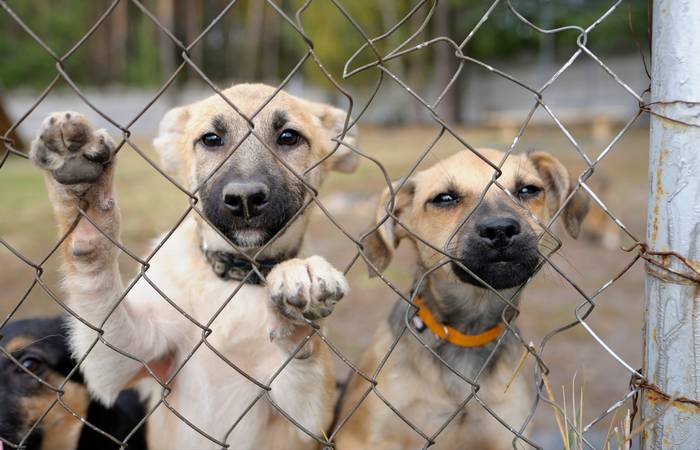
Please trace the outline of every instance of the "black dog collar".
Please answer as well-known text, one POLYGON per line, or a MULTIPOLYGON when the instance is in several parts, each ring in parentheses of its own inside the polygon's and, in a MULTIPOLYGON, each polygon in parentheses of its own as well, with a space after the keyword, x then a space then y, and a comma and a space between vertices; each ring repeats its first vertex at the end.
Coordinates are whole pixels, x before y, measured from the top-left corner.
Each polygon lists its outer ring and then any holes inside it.
MULTIPOLYGON (((226 280, 245 281, 247 283, 259 285, 263 283, 263 279, 253 269, 253 264, 250 260, 242 258, 233 253, 220 251, 210 251, 203 248, 202 250, 208 263, 210 264, 215 274, 219 277, 226 280)), ((256 260, 255 265, 259 273, 266 277, 274 266, 289 258, 281 258, 277 259, 256 260)))

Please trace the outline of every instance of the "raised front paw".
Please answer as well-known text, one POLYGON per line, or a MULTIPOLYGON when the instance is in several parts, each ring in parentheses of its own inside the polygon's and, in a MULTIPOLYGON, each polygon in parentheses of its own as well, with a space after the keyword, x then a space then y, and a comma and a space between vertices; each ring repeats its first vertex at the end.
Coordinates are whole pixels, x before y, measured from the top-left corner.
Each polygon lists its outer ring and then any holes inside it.
POLYGON ((345 276, 328 263, 325 259, 319 256, 313 256, 306 259, 292 259, 279 264, 273 268, 267 277, 267 283, 272 303, 280 312, 283 316, 296 323, 304 323, 304 319, 315 320, 328 316, 333 310, 336 304, 349 290, 345 276))
POLYGON ((79 113, 68 111, 50 114, 43 122, 38 136, 32 143, 30 153, 31 160, 39 167, 50 172, 53 178, 60 184, 70 186, 83 185, 81 190, 85 190, 98 181, 105 170, 106 166, 112 161, 115 149, 114 143, 106 131, 102 130, 93 131, 86 117, 79 113))

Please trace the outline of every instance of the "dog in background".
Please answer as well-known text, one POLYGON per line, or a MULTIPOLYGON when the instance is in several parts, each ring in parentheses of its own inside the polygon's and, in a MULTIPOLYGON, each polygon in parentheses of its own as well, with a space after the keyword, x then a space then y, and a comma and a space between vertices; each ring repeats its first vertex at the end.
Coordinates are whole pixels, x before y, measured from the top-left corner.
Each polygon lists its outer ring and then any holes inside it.
MULTIPOLYGON (((187 190, 196 192, 198 212, 192 211, 170 235, 162 235, 153 246, 158 249, 143 277, 131 286, 124 301, 110 313, 125 291, 118 267, 119 249, 111 242, 119 239, 120 218, 114 194, 115 143, 105 130, 94 130, 85 117, 75 112, 55 113, 46 118, 30 151, 31 160, 45 171, 48 191, 61 236, 73 229, 62 247, 64 282, 70 307, 91 324, 99 324, 111 313, 104 326, 104 338, 114 346, 146 363, 165 383, 178 370, 167 399, 148 418, 148 443, 151 448, 218 448, 227 443, 233 448, 313 448, 332 419, 335 378, 330 352, 315 333, 298 352, 293 353, 312 329, 306 321, 326 318, 349 288, 344 276, 321 257, 297 258, 312 208, 301 209, 331 170, 350 172, 357 166, 355 153, 332 140, 343 133, 347 113, 327 105, 310 102, 262 84, 241 84, 222 91, 228 101, 217 95, 167 112, 153 145, 160 154, 163 168, 187 190), (261 388, 249 378, 266 385, 275 376, 270 389, 262 399, 261 388), (229 103, 252 120, 255 136, 249 133, 249 124, 229 103), (75 221, 82 207, 90 220, 75 221), (264 280, 251 270, 253 257, 264 280)), ((111 406, 122 389, 136 385, 152 409, 161 401, 162 386, 150 377, 139 362, 121 355, 100 342, 91 350, 81 367, 92 396, 111 406)), ((77 320, 70 321, 73 354, 84 356, 97 334, 77 320)), ((351 146, 355 141, 355 133, 348 132, 342 139, 351 146)))
MULTIPOLYGON (((589 212, 581 227, 581 237, 592 244, 602 247, 609 250, 619 250, 622 242, 620 227, 611 219, 603 209, 592 201, 591 207, 589 212)), ((586 182, 589 186, 603 202, 604 204, 609 205, 610 193, 610 179, 603 173, 597 172, 586 182)))
MULTIPOLYGON (((0 331, 0 346, 19 363, 21 367, 3 353, 0 357, 0 371, 2 378, 0 385, 0 438, 14 445, 22 443, 27 450, 53 449, 60 450, 84 450, 120 448, 115 442, 82 423, 57 402, 45 416, 43 415, 56 400, 57 394, 29 374, 29 372, 55 388, 59 387, 76 365, 76 361, 72 359, 68 345, 67 330, 64 317, 51 317, 20 320, 8 323, 0 331)), ((136 391, 130 390, 121 392, 112 406, 107 408, 91 399, 80 373, 76 371, 63 387, 62 401, 72 410, 89 423, 122 442, 136 428, 145 415, 144 407, 139 400, 136 391)), ((128 440, 129 449, 145 449, 145 431, 143 425, 128 440)))
MULTIPOLYGON (((523 425, 531 406, 529 388, 521 370, 505 392, 506 386, 515 371, 522 347, 502 322, 512 320, 514 312, 491 288, 517 305, 520 286, 534 275, 541 262, 538 238, 541 229, 536 221, 495 185, 489 189, 482 202, 478 203, 482 192, 492 177, 493 170, 471 152, 462 151, 407 179, 394 197, 393 212, 403 226, 390 217, 365 240, 365 254, 380 273, 391 261, 394 250, 401 240, 409 240, 417 255, 413 296, 415 308, 399 300, 388 319, 382 323, 361 359, 359 367, 366 374, 373 374, 407 322, 410 329, 400 340, 378 375, 376 388, 399 412, 428 436, 438 431, 453 414, 458 414, 437 437, 435 448, 444 449, 466 448, 491 449, 511 448, 515 436, 473 398, 462 410, 458 410, 473 387, 447 368, 424 347, 428 347, 466 379, 475 380, 480 386, 477 396, 505 422, 516 429, 523 425), (419 285, 419 279, 444 258, 437 250, 446 247, 452 260, 429 273, 419 285), (462 226, 465 216, 473 211, 471 217, 462 226)), ((571 193, 570 174, 558 160, 544 152, 509 156, 503 165, 499 180, 540 223, 547 223, 571 193)), ((337 435, 337 449, 402 449, 422 447, 426 442, 372 392, 362 402, 337 435)), ((576 238, 588 208, 587 198, 578 191, 564 207, 561 217, 567 231, 576 238)), ((350 380, 340 404, 338 420, 342 421, 362 398, 370 385, 355 374, 350 380)), ((385 218, 390 195, 388 188, 382 196, 377 214, 377 224, 385 218)), ((481 153, 491 161, 501 161, 503 152, 484 148, 481 153)))

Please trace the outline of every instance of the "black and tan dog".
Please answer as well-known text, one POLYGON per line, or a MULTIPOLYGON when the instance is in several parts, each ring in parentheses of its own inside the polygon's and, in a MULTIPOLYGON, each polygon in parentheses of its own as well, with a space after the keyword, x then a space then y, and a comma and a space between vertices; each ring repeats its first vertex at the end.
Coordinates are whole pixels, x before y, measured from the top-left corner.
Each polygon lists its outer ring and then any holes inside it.
MULTIPOLYGON (((67 328, 63 317, 52 317, 21 320, 9 323, 0 330, 0 346, 17 361, 13 361, 4 354, 0 355, 0 372, 2 379, 0 387, 0 448, 3 448, 2 440, 11 445, 21 445, 27 450, 54 449, 59 450, 120 448, 115 442, 75 418, 68 410, 58 403, 49 408, 56 400, 57 394, 27 372, 31 373, 53 387, 58 389, 75 366, 68 347, 67 328)), ((145 412, 136 392, 131 389, 120 393, 114 405, 108 409, 91 400, 80 373, 76 371, 63 387, 62 401, 74 412, 91 424, 116 439, 123 441, 138 425, 144 416, 145 412)), ((146 449, 144 427, 140 427, 128 440, 129 449, 146 449)))
MULTIPOLYGON (((535 220, 501 190, 492 185, 480 204, 480 196, 494 171, 471 152, 464 150, 407 180, 395 196, 394 213, 401 225, 391 218, 365 240, 367 255, 381 272, 386 268, 399 241, 407 237, 417 252, 416 285, 420 277, 444 259, 436 249, 446 248, 453 261, 459 261, 468 271, 451 261, 430 272, 415 290, 415 303, 419 308, 416 316, 403 300, 397 302, 388 320, 382 323, 360 363, 360 369, 369 375, 375 371, 406 322, 423 342, 461 375, 479 383, 478 398, 458 409, 473 388, 444 365, 407 331, 378 375, 376 390, 401 414, 428 436, 438 432, 453 414, 458 414, 437 437, 435 448, 503 449, 511 447, 514 435, 478 403, 482 402, 516 431, 523 425, 531 405, 526 381, 521 371, 505 393, 506 386, 515 370, 522 347, 503 324, 503 319, 513 318, 513 311, 485 283, 516 304, 518 288, 533 275, 540 263, 538 235, 541 229, 535 220), (497 338, 504 333, 504 338, 492 358, 497 338), (466 216, 472 210, 472 216, 460 227, 466 216), (420 241, 412 233, 427 241, 430 246, 420 241)), ((504 163, 499 181, 542 223, 547 223, 571 193, 569 172, 550 154, 537 152, 509 157, 504 163)), ((375 393, 371 393, 339 431, 337 442, 338 449, 388 449, 419 448, 427 442, 403 421, 375 393)), ((561 212, 565 228, 575 238, 588 208, 587 199, 577 192, 561 212)), ((353 376, 342 400, 339 419, 343 420, 361 399, 369 385, 358 376, 353 376)), ((389 194, 388 189, 383 195, 377 215, 378 222, 385 217, 389 194)), ((480 150, 489 160, 497 162, 504 156, 499 150, 480 150)))

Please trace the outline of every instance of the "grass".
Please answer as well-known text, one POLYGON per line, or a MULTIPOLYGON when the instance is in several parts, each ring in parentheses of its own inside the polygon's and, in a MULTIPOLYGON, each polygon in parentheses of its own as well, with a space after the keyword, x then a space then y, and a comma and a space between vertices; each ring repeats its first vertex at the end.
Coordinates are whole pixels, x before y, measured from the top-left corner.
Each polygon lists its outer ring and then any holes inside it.
MULTIPOLYGON (((562 385, 562 393, 560 402, 558 404, 552 390, 548 377, 543 375, 546 397, 551 403, 551 409, 561 441, 563 450, 584 450, 588 448, 583 439, 586 423, 584 419, 585 389, 584 383, 576 386, 576 373, 572 379, 570 393, 568 393, 564 385, 562 385), (570 401, 566 400, 570 394, 570 401)), ((609 420, 606 433, 602 442, 599 446, 602 450, 630 450, 636 437, 642 433, 645 428, 652 424, 654 419, 645 421, 633 428, 629 401, 615 410, 609 420)))

